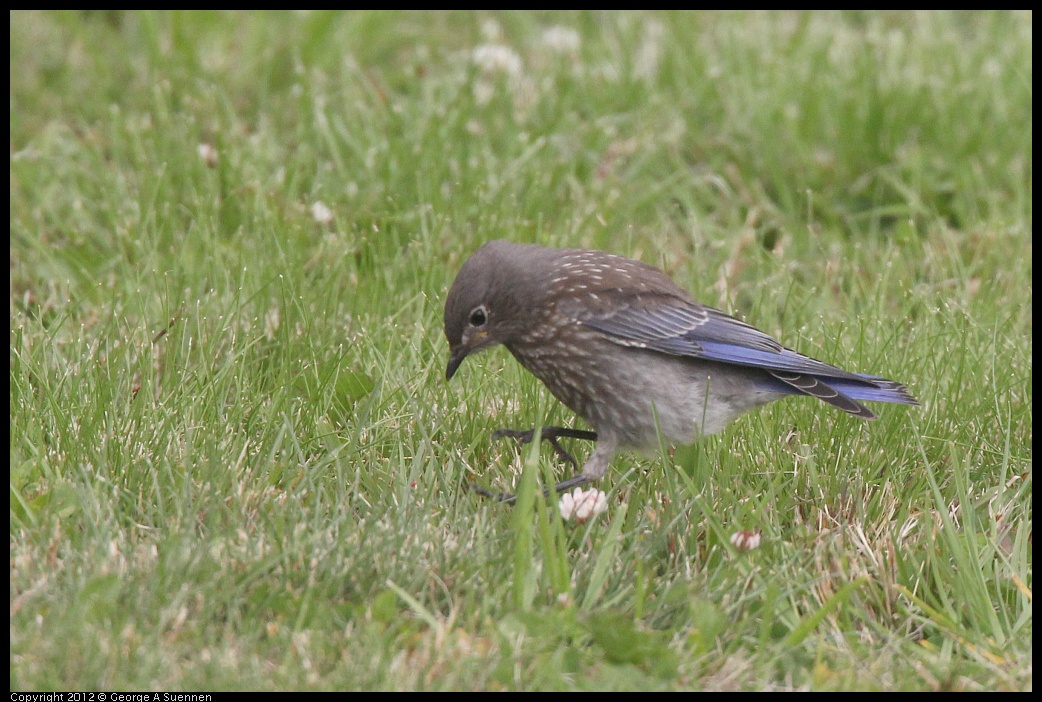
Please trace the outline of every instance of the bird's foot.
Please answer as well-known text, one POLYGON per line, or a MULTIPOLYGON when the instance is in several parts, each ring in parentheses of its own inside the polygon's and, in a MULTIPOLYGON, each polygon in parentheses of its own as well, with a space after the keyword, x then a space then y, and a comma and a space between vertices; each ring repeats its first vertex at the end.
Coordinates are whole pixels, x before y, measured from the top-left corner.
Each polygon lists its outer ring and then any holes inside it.
MULTIPOLYGON (((505 493, 497 493, 475 484, 469 484, 468 489, 482 496, 486 497, 509 504, 514 504, 517 498, 517 494, 505 493)), ((562 493, 574 488, 588 483, 595 480, 580 473, 556 484, 552 491, 556 493, 562 493)), ((543 493, 545 497, 549 497, 551 493, 550 489, 544 489, 543 493)))
POLYGON ((514 504, 517 498, 516 494, 506 493, 497 493, 475 484, 468 484, 467 487, 470 491, 474 492, 484 497, 490 498, 496 501, 503 502, 510 504, 514 504))
MULTIPOLYGON (((569 463, 574 467, 578 469, 578 464, 574 457, 561 446, 558 440, 562 438, 572 438, 593 441, 597 441, 597 433, 593 431, 574 429, 556 426, 542 427, 540 434, 541 440, 548 441, 554 449, 560 459, 569 463)), ((514 438, 522 445, 531 443, 535 435, 535 429, 523 430, 499 429, 492 433, 492 438, 514 438)), ((477 485, 471 484, 467 487, 477 494, 505 503, 512 504, 516 502, 516 495, 510 493, 494 492, 477 485)), ((580 473, 555 485, 553 492, 560 493, 566 491, 574 487, 585 484, 594 480, 580 473)), ((543 495, 548 497, 552 492, 546 488, 543 495)))

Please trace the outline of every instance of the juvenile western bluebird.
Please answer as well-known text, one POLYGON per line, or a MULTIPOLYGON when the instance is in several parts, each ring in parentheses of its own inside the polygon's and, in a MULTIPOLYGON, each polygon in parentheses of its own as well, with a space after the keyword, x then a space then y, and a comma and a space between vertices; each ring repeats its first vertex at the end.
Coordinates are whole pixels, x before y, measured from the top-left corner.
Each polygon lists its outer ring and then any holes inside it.
MULTIPOLYGON (((919 405, 904 385, 875 376, 849 372, 787 349, 765 333, 718 310, 697 303, 660 270, 642 262, 594 250, 558 249, 494 240, 481 247, 463 264, 447 296, 444 320, 450 353, 445 379, 451 379, 467 355, 501 343, 562 402, 594 428, 594 433, 549 426, 541 432, 563 458, 573 461, 555 441, 562 436, 596 440, 598 445, 578 474, 555 485, 558 492, 602 478, 617 450, 655 448, 660 434, 672 442, 689 445, 702 436, 717 433, 744 412, 787 395, 810 395, 866 421, 876 416, 858 401, 919 405)), ((532 433, 504 430, 496 433, 531 441, 532 433)))

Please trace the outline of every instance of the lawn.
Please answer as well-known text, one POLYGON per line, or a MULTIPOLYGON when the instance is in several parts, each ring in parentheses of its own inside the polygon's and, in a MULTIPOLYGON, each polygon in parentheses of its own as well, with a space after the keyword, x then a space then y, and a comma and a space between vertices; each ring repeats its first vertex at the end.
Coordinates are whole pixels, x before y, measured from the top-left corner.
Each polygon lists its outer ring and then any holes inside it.
MULTIPOLYGON (((761 13, 17 12, 10 14, 10 673, 12 690, 1030 690, 1032 686, 1032 13, 761 13), (565 521, 538 489, 569 474, 553 453, 490 438, 498 427, 584 426, 502 348, 471 358, 445 383, 444 297, 462 261, 492 238, 609 251, 660 266, 700 301, 740 317, 803 354, 905 383, 922 406, 871 405, 881 418, 868 424, 808 398, 777 401, 693 446, 617 456, 606 479, 607 511, 584 523, 565 521), (468 492, 468 483, 522 493, 513 507, 468 492)), ((590 444, 567 442, 581 460, 590 444)))

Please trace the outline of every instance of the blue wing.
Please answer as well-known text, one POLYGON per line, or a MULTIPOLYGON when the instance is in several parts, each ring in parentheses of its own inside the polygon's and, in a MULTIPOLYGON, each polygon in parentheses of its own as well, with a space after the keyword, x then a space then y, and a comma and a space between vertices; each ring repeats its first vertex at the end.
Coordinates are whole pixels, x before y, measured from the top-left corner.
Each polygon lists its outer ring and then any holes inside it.
POLYGON ((875 415, 853 400, 862 400, 910 404, 918 404, 903 385, 875 376, 848 372, 785 348, 770 336, 727 314, 669 294, 639 294, 601 306, 600 310, 589 310, 577 316, 580 323, 603 334, 615 343, 674 355, 762 369, 769 374, 764 384, 779 392, 795 392, 814 396, 853 414, 869 419, 875 415))

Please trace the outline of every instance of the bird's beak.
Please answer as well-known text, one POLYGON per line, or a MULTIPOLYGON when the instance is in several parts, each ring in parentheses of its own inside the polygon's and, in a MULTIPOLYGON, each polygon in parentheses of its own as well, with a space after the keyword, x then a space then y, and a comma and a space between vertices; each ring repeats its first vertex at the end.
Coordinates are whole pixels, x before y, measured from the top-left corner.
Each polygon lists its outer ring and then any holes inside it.
POLYGON ((487 331, 482 330, 477 332, 472 335, 465 335, 465 337, 457 346, 450 346, 450 356, 446 372, 446 380, 450 380, 456 372, 465 358, 473 352, 481 350, 490 346, 490 337, 487 331))
POLYGON ((446 381, 450 380, 456 372, 461 364, 468 354, 471 349, 462 343, 461 345, 454 347, 450 350, 450 356, 446 371, 446 381))

